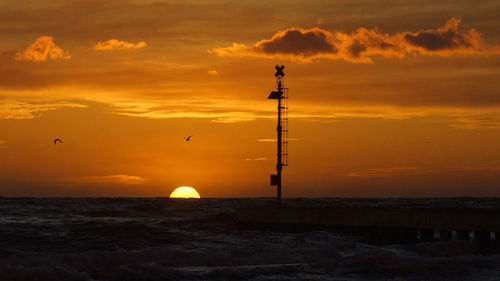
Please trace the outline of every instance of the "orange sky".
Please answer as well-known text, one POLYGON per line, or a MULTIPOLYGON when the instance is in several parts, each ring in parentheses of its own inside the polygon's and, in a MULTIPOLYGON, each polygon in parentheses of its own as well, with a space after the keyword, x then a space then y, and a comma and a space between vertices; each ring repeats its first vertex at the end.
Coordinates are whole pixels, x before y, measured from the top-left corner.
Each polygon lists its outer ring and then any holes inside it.
POLYGON ((284 169, 284 196, 500 196, 500 6, 497 1, 370 1, 365 0, 317 1, 91 1, 3 0, 0 6, 0 196, 168 196, 176 186, 194 186, 202 197, 274 196, 274 189, 269 186, 269 175, 275 170, 275 143, 262 140, 275 138, 275 103, 265 98, 275 85, 274 64, 285 64, 285 83, 290 89, 290 125, 289 166, 284 169), (64 144, 53 145, 53 138, 63 138, 64 144), (194 135, 190 142, 183 141, 186 135, 194 135))

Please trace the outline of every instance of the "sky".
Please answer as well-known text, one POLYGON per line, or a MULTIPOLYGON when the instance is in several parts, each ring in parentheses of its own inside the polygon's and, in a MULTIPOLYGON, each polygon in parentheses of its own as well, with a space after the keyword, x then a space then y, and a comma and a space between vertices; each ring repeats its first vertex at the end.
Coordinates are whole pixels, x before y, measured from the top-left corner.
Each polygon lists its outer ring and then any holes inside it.
POLYGON ((289 89, 289 165, 283 169, 283 197, 500 196, 500 6, 498 0, 429 1, 425 0, 239 1, 95 0, 91 1, 2 0, 0 6, 0 196, 168 196, 178 186, 192 186, 204 197, 267 197, 275 195, 275 189, 269 185, 269 175, 276 171, 276 103, 266 99, 275 86, 274 65, 285 65, 285 84, 289 89), (54 138, 64 141, 54 146, 54 138), (189 143, 183 138, 193 135, 189 143))

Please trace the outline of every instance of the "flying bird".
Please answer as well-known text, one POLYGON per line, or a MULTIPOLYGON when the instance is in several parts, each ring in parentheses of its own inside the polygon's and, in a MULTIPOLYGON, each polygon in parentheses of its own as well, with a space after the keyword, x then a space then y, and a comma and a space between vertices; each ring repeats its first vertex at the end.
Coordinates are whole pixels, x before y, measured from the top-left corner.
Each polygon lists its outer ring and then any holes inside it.
POLYGON ((190 141, 190 140, 192 136, 187 136, 189 137, 185 137, 186 141, 190 141))
POLYGON ((63 143, 61 139, 57 138, 54 140, 54 144, 57 144, 57 142, 63 143))

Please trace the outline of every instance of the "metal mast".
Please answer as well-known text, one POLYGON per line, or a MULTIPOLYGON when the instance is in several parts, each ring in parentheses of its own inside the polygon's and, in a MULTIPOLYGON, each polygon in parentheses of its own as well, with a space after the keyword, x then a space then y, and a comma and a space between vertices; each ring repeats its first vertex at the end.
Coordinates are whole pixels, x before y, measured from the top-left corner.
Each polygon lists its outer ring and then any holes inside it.
POLYGON ((283 77, 285 75, 283 71, 285 67, 284 65, 279 66, 275 65, 276 72, 275 74, 277 91, 272 91, 268 97, 268 99, 278 99, 278 111, 277 134, 277 162, 276 169, 277 173, 271 175, 271 186, 277 186, 277 203, 281 204, 282 173, 283 166, 287 166, 287 146, 288 140, 287 136, 288 130, 288 106, 287 102, 288 98, 288 88, 284 87, 283 77))

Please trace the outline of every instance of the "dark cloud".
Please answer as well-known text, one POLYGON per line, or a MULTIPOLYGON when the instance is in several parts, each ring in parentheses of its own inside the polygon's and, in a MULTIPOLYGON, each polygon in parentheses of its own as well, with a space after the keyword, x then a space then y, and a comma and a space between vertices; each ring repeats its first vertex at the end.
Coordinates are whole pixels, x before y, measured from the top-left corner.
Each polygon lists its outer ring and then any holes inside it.
POLYGON ((338 50, 331 33, 319 28, 315 28, 306 30, 299 28, 291 28, 276 34, 269 40, 263 40, 257 43, 254 48, 255 52, 260 52, 268 54, 277 54, 296 55, 304 57, 308 57, 315 56, 319 54, 335 54, 338 50))
POLYGON ((410 34, 406 34, 405 37, 406 40, 413 45, 422 47, 427 50, 435 50, 450 49, 458 47, 460 45, 454 41, 454 37, 457 35, 453 32, 440 33, 438 32, 422 32, 414 36, 410 34))
POLYGON ((482 41, 481 34, 474 29, 470 28, 468 29, 460 27, 461 19, 457 18, 451 18, 444 26, 434 30, 427 30, 414 33, 408 33, 404 34, 404 38, 407 44, 409 44, 408 49, 415 48, 422 53, 430 54, 434 53, 438 53, 442 55, 451 55, 458 52, 467 53, 481 53, 486 51, 486 48, 483 46, 482 41))
POLYGON ((360 28, 355 32, 350 34, 346 34, 338 32, 335 36, 340 43, 339 43, 341 50, 339 58, 353 62, 372 63, 372 56, 379 55, 387 57, 391 56, 404 57, 404 50, 399 41, 396 37, 382 32, 376 28, 372 29, 360 28))

